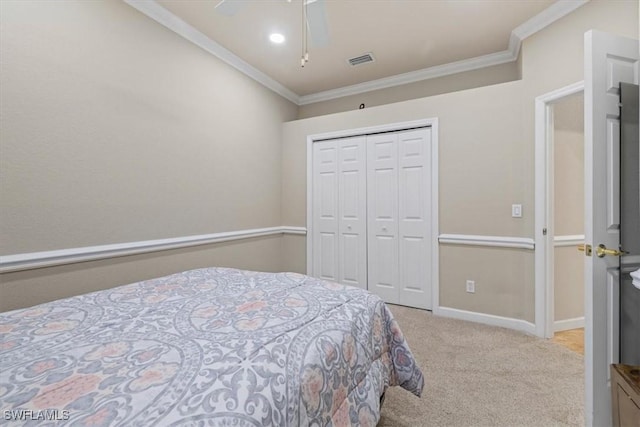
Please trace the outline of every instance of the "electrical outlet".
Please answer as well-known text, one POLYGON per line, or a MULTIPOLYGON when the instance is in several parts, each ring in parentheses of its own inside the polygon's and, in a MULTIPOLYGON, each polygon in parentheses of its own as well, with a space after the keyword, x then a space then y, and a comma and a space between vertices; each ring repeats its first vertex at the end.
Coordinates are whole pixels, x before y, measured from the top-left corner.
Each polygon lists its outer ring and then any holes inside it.
POLYGON ((475 293, 475 281, 471 280, 467 280, 466 283, 466 292, 471 293, 475 293))

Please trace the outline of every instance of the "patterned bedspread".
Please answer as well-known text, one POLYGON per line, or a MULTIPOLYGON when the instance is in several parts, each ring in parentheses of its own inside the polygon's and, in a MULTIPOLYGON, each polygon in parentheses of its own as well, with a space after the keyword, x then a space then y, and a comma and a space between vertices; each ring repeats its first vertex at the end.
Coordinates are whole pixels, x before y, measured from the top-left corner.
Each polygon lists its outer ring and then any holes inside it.
POLYGON ((157 425, 274 426, 374 426, 379 419, 380 397, 388 386, 399 385, 419 396, 423 388, 423 378, 397 324, 381 299, 365 291, 293 273, 261 273, 221 268, 210 268, 191 271, 0 314, 0 403, 4 423, 30 424, 36 419, 38 425, 157 425))

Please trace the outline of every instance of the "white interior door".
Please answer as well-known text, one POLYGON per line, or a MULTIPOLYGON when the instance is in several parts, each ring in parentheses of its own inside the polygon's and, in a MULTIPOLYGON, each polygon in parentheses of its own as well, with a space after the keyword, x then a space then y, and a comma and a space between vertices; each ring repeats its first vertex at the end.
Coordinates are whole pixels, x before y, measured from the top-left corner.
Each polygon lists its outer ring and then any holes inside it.
POLYGON ((620 257, 613 255, 605 255, 597 249, 600 245, 614 251, 619 249, 620 237, 620 196, 619 83, 626 82, 638 84, 638 41, 595 31, 585 33, 585 242, 593 247, 592 256, 587 257, 585 264, 585 413, 587 426, 603 426, 612 425, 609 365, 618 361, 618 334, 617 329, 619 302, 617 298, 620 257))
POLYGON ((367 190, 368 198, 367 202, 368 232, 368 277, 369 291, 379 296, 386 302, 399 303, 398 272, 399 263, 398 248, 398 133, 385 133, 367 136, 367 190))
POLYGON ((339 248, 338 189, 338 152, 336 140, 313 143, 313 235, 312 239, 313 249, 313 274, 317 277, 328 280, 339 281, 339 248))
POLYGON ((431 190, 431 174, 429 168, 431 161, 431 129, 423 129, 401 132, 398 136, 398 155, 399 241, 399 303, 403 305, 431 309, 430 263, 426 261, 431 259, 431 243, 430 239, 431 214, 430 210, 431 190))
POLYGON ((366 217, 366 136, 356 137, 338 140, 339 175, 338 184, 339 204, 338 208, 339 222, 339 260, 338 268, 339 276, 338 281, 344 284, 367 289, 367 253, 366 232, 367 228, 366 217))

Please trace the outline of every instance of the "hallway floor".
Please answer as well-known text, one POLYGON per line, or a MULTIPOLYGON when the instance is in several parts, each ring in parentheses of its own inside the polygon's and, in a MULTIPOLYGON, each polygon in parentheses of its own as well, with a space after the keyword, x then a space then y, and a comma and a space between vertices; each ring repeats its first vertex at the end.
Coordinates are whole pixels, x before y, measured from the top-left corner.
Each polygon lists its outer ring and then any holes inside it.
POLYGON ((584 356, 584 328, 579 328, 570 330, 562 331, 555 333, 551 341, 566 347, 571 350, 576 352, 584 356))

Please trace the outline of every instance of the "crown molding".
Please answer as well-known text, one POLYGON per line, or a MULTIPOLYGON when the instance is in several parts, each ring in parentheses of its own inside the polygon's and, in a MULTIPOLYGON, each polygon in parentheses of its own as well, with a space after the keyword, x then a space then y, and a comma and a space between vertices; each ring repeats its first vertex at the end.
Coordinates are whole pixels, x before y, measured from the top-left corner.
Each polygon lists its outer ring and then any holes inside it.
POLYGON ((586 4, 590 0, 559 0, 550 6, 525 22, 512 31, 512 35, 514 35, 521 41, 529 37, 582 6, 586 4))
POLYGON ((508 48, 504 51, 441 65, 380 79, 308 95, 300 96, 299 106, 372 91, 416 82, 491 66, 499 65, 517 60, 523 40, 587 3, 590 0, 560 0, 552 5, 513 30, 510 36, 508 48))
POLYGON ((298 105, 305 105, 407 84, 502 64, 517 60, 523 40, 577 9, 590 0, 559 0, 538 14, 516 28, 511 33, 507 49, 499 52, 410 72, 339 88, 301 96, 249 64, 196 29, 153 0, 123 0, 124 2, 205 50, 271 90, 298 105))
POLYGON ((308 95, 300 96, 299 105, 304 105, 338 98, 407 84, 444 76, 450 75, 514 61, 517 57, 513 57, 510 51, 507 50, 499 52, 468 59, 436 66, 357 84, 326 91, 316 93, 308 95))
POLYGON ((527 21, 522 24, 513 30, 510 36, 508 50, 512 52, 513 56, 517 59, 519 55, 522 41, 582 6, 591 0, 558 0, 558 1, 527 21))
POLYGON ((294 103, 299 105, 299 96, 295 93, 261 71, 257 69, 228 50, 153 0, 122 0, 127 4, 152 19, 198 46, 274 92, 294 103))

